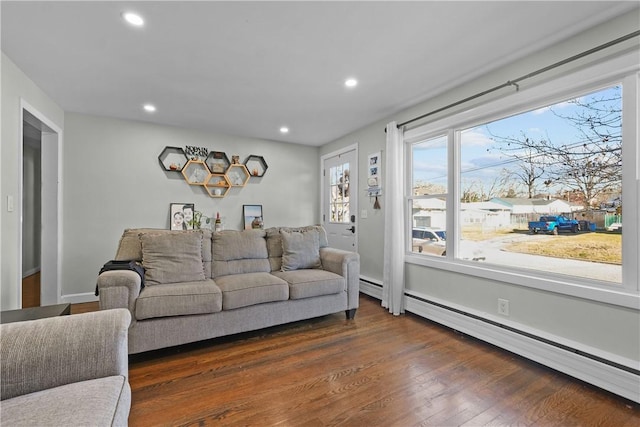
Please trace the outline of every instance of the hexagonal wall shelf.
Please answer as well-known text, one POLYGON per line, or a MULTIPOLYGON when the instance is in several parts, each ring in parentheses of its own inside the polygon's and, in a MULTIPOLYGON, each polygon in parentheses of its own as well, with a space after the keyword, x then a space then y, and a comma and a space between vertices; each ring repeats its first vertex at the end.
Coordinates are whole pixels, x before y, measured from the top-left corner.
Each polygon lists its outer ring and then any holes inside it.
POLYGON ((224 174, 228 168, 231 163, 227 157, 226 153, 222 152, 214 151, 210 152, 205 161, 207 166, 212 173, 224 174))
POLYGON ((253 155, 249 155, 245 161, 244 164, 252 177, 262 177, 266 172, 268 166, 263 156, 253 155))
POLYGON ((232 187, 241 187, 245 186, 248 181, 250 177, 249 172, 244 164, 232 164, 227 171, 226 175, 228 180, 232 187))
POLYGON ((158 157, 160 163, 164 170, 171 171, 180 172, 187 163, 188 159, 183 149, 179 147, 174 147, 166 146, 158 157))
POLYGON ((231 186, 228 180, 226 175, 222 174, 211 174, 205 184, 205 188, 211 197, 224 197, 227 193, 231 186))
POLYGON ((189 160, 182 170, 182 173, 186 181, 191 185, 205 185, 209 178, 210 173, 204 161, 200 160, 189 160))

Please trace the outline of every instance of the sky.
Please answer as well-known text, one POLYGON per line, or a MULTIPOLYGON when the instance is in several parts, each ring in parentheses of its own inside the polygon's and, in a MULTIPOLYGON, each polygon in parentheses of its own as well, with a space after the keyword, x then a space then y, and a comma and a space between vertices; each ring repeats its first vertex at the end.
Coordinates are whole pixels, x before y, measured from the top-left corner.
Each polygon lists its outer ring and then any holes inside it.
MULTIPOLYGON (((579 131, 566 120, 556 116, 548 106, 462 131, 461 167, 462 171, 463 189, 473 184, 477 187, 483 185, 487 188, 499 176, 504 168, 513 168, 518 165, 512 159, 498 148, 503 144, 492 140, 492 134, 497 137, 518 137, 524 132, 526 136, 537 140, 542 138, 550 140, 554 144, 571 144, 581 140, 579 131)), ((447 162, 446 137, 441 137, 413 145, 414 182, 419 181, 446 186, 447 162)), ((580 108, 569 102, 565 101, 552 105, 553 110, 559 114, 570 115, 580 108)), ((610 88, 582 96, 580 100, 584 101, 610 96, 619 88, 610 88)))

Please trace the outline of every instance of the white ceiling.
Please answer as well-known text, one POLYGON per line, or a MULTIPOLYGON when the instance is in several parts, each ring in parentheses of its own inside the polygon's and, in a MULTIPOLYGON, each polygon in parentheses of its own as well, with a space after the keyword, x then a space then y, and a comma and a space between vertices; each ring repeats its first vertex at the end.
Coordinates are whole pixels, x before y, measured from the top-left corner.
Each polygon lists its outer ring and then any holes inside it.
POLYGON ((310 2, 152 2, 21 2, 1 1, 2 51, 66 111, 152 122, 220 133, 313 145, 324 144, 460 84, 638 6, 638 1, 536 1, 310 2), (120 13, 131 10, 140 13, 147 23, 143 28, 132 28, 124 23, 120 13), (358 87, 347 90, 343 83, 348 76, 359 79, 358 87), (158 110, 151 115, 142 111, 142 103, 154 103, 158 110), (287 136, 278 131, 283 124, 292 129, 287 136))

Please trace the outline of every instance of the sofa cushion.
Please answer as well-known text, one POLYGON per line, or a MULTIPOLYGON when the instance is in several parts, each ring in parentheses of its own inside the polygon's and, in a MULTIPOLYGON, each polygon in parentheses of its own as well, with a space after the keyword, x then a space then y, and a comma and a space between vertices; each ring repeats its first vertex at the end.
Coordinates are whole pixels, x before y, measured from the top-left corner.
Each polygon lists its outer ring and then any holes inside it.
POLYGON ((116 255, 114 259, 121 261, 142 261, 142 245, 140 237, 144 234, 166 234, 189 233, 199 233, 203 235, 202 248, 202 258, 205 277, 211 277, 211 263, 212 259, 211 246, 211 238, 212 234, 211 230, 205 229, 198 230, 180 231, 161 229, 141 228, 135 229, 125 229, 120 239, 116 255))
POLYGON ((319 234, 319 248, 328 247, 327 235, 325 229, 319 225, 311 225, 313 226, 295 227, 273 227, 265 230, 266 234, 267 247, 271 271, 281 271, 282 267, 282 262, 283 248, 282 243, 281 230, 293 232, 297 231, 303 233, 307 231, 316 230, 319 234))
POLYGON ((319 251, 319 233, 315 230, 310 230, 302 232, 281 230, 282 244, 283 248, 282 263, 281 271, 286 271, 302 269, 309 269, 322 268, 319 251))
POLYGON ((143 288, 136 302, 135 315, 137 320, 161 317, 187 315, 213 313, 221 311, 222 307, 222 292, 213 280, 209 279, 204 281, 164 284, 143 288))
POLYGON ((239 231, 227 230, 213 234, 212 259, 213 257, 212 277, 217 278, 221 276, 236 274, 262 272, 269 272, 270 268, 267 251, 264 230, 256 230, 239 231))
POLYGON ((20 396, 2 401, 2 425, 13 426, 78 426, 82 425, 101 426, 126 426, 131 403, 131 390, 124 376, 111 376, 96 379, 73 383, 20 396))
POLYGON ((222 291, 222 305, 224 310, 228 310, 262 303, 289 300, 289 287, 287 282, 269 273, 259 272, 257 273, 252 273, 229 275, 217 278, 216 283, 222 291))
POLYGON ((300 270, 280 272, 273 272, 272 274, 286 281, 289 285, 289 297, 293 300, 340 293, 346 290, 346 283, 344 277, 328 271, 317 269, 308 269, 306 270, 300 270))
POLYGON ((186 232, 187 233, 155 234, 144 234, 140 236, 142 244, 142 261, 145 272, 145 282, 146 286, 159 284, 198 281, 205 280, 202 256, 202 244, 203 238, 202 233, 186 232))

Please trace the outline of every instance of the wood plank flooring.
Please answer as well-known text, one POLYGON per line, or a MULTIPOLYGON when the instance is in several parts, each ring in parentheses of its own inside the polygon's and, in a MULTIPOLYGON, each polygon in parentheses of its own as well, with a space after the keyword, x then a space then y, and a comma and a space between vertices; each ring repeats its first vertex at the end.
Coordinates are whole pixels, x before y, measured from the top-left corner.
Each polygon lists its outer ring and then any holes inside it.
MULTIPOLYGON (((132 389, 132 405, 129 421, 130 426, 358 426, 471 426, 494 425, 569 426, 640 426, 640 405, 621 398, 497 348, 410 314, 397 317, 389 315, 375 299, 361 295, 361 306, 354 320, 347 321, 343 313, 255 332, 136 355, 130 357, 130 382, 132 389)), ((91 303, 74 307, 74 312, 89 311, 98 307, 91 303)))
POLYGON ((22 308, 39 307, 40 305, 40 282, 41 274, 39 271, 22 279, 22 308))

